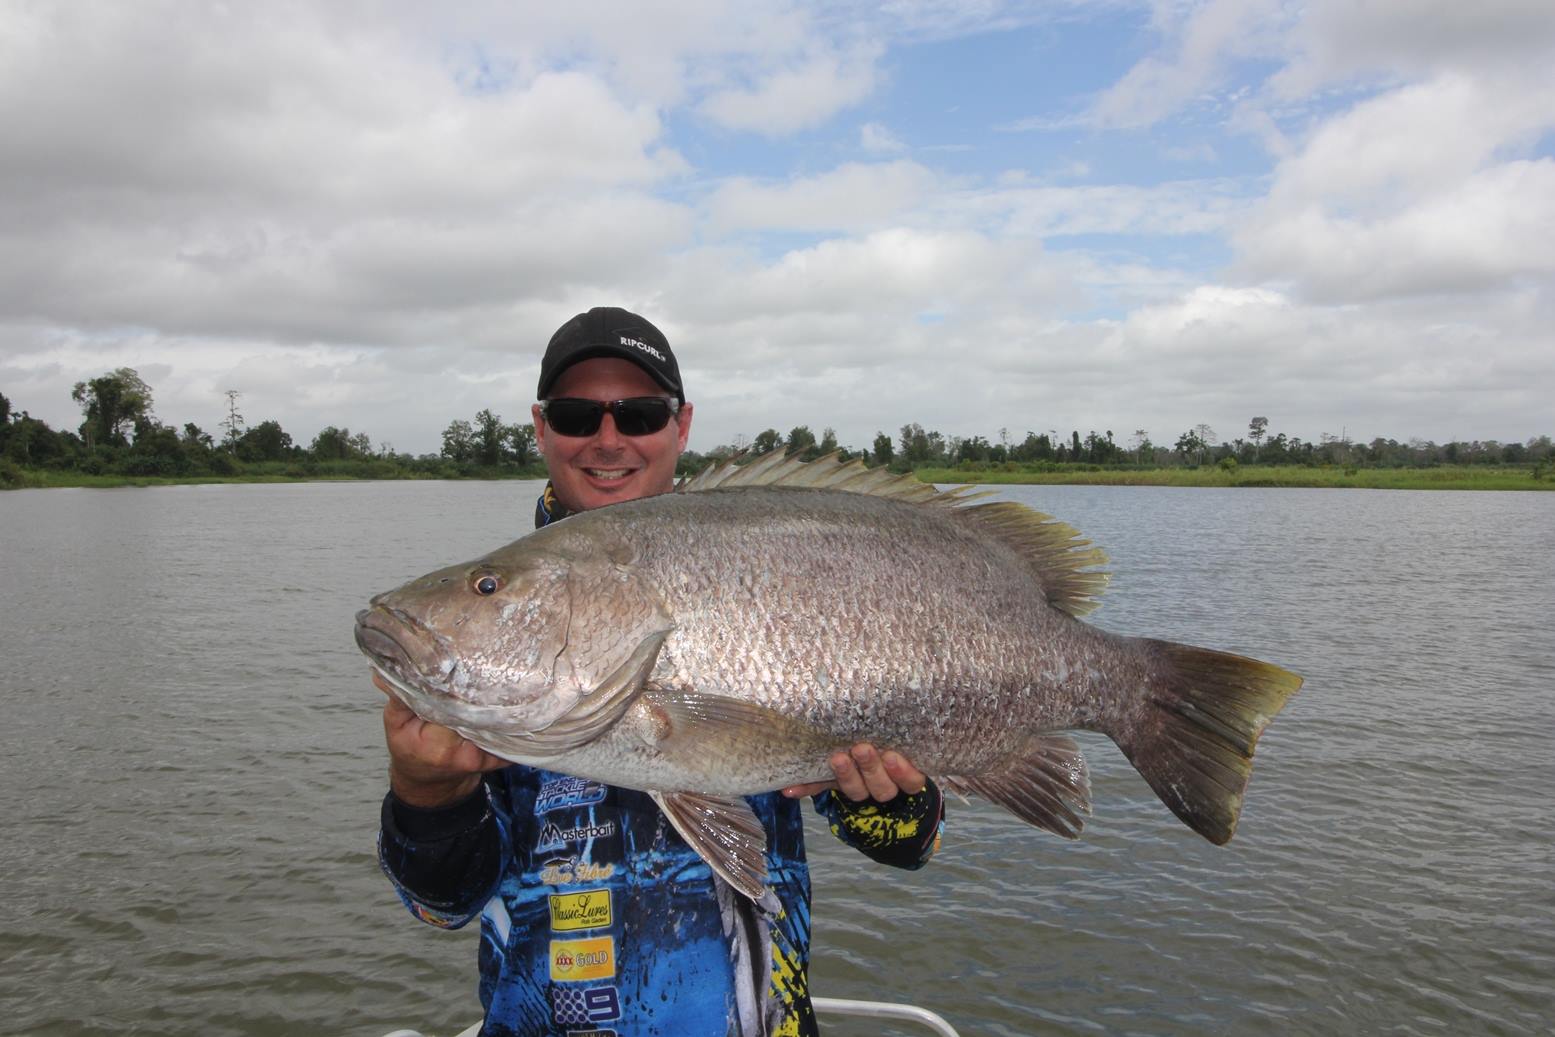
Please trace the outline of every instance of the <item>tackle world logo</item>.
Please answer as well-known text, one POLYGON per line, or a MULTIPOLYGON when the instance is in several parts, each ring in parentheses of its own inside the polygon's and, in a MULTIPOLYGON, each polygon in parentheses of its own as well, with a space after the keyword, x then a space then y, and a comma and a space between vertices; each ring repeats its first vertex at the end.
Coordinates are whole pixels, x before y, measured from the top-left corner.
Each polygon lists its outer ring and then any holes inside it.
POLYGON ((614 874, 614 864, 597 864, 572 857, 548 861, 539 872, 539 882, 547 885, 564 885, 578 883, 606 881, 614 874))
POLYGON ((545 782, 540 789, 536 799, 535 814, 543 814, 562 809, 599 803, 606 797, 606 787, 600 783, 573 777, 562 777, 545 782))
POLYGON ((646 343, 639 340, 625 336, 620 336, 620 340, 621 344, 633 347, 653 357, 662 363, 666 361, 663 354, 655 348, 646 343))
POLYGON ((586 892, 566 894, 553 894, 548 897, 552 931, 567 932, 607 927, 612 924, 612 908, 609 890, 594 890, 586 892))
POLYGON ((615 831, 615 824, 612 820, 597 824, 584 824, 569 828, 563 828, 550 821, 542 827, 536 847, 539 851, 556 850, 573 843, 581 843, 589 839, 610 837, 615 831))

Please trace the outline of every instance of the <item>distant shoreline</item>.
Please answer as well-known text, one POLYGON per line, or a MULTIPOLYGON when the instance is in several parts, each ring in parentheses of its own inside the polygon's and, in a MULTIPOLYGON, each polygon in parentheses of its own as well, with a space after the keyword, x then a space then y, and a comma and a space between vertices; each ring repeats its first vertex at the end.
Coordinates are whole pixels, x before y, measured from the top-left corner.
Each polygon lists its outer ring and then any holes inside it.
POLYGON ((1144 469, 1048 470, 981 470, 962 468, 920 468, 914 472, 919 478, 933 483, 980 484, 1152 486, 1212 488, 1348 488, 1402 490, 1555 490, 1555 473, 1526 465, 1439 466, 1416 468, 1323 466, 1239 466, 1229 469, 1214 466, 1144 469))
MULTIPOLYGON (((1217 466, 1140 469, 1062 467, 1049 470, 1002 467, 919 468, 912 473, 922 481, 940 484, 1151 486, 1231 488, 1343 488, 1421 490, 1555 490, 1555 473, 1525 465, 1440 466, 1421 468, 1267 466, 1248 465, 1228 470, 1217 466)), ((66 470, 20 470, 20 480, 5 483, 1 488, 109 488, 215 484, 392 481, 449 477, 445 474, 408 473, 388 477, 381 471, 357 475, 337 471, 312 475, 267 474, 176 477, 89 474, 66 470)), ((542 472, 490 472, 454 477, 452 481, 519 480, 545 478, 542 472)))

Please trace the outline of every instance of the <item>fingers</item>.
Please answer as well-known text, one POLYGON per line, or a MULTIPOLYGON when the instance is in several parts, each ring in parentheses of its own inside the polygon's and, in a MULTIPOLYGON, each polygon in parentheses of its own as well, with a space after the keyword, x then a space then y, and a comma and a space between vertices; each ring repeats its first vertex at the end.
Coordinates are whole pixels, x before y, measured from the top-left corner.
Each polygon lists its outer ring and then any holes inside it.
MULTIPOLYGON (((830 761, 837 778, 837 788, 852 801, 871 799, 877 802, 886 802, 894 798, 902 789, 880 753, 870 743, 862 742, 855 745, 846 753, 834 753, 830 761)), ((903 761, 899 754, 888 753, 895 758, 897 772, 901 774, 903 761)))
POLYGON ((898 788, 911 794, 921 793, 927 786, 927 777, 919 770, 903 755, 893 750, 887 750, 881 757, 884 768, 891 779, 898 788))
POLYGON ((891 749, 881 754, 870 743, 860 742, 846 752, 838 751, 831 756, 829 762, 836 777, 835 782, 816 782, 791 786, 783 789, 783 795, 792 798, 814 795, 829 789, 835 789, 854 802, 869 800, 886 803, 903 791, 913 794, 921 793, 927 785, 927 777, 903 755, 891 749))

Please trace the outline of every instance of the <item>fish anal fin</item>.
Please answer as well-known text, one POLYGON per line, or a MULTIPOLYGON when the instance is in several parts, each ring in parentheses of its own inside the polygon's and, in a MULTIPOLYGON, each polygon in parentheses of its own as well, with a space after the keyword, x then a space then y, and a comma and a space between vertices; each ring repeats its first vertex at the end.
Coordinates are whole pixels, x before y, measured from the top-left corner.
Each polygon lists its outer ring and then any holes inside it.
POLYGON ((1251 769, 1255 746, 1265 727, 1302 685, 1302 678, 1276 665, 1238 655, 1163 641, 1146 641, 1157 661, 1155 675, 1145 693, 1161 722, 1137 727, 1131 736, 1112 735, 1131 762, 1167 806, 1190 827, 1218 846, 1234 835, 1251 769))
POLYGON ((1030 738, 1020 754, 980 775, 948 775, 943 780, 948 789, 964 795, 974 794, 997 804, 1031 825, 1070 839, 1077 838, 1084 826, 1084 816, 1091 813, 1088 767, 1077 743, 1065 735, 1041 735, 1030 738))
POLYGON ((752 901, 761 901, 766 888, 767 871, 765 859, 766 833, 747 802, 743 799, 710 796, 689 792, 654 792, 649 793, 676 830, 721 879, 752 901))

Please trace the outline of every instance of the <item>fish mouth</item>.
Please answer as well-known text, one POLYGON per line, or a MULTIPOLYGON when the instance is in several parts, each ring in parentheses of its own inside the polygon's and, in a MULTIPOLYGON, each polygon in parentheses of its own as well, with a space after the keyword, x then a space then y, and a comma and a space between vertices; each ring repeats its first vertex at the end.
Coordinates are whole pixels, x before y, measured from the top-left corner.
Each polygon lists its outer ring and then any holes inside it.
POLYGON ((356 613, 355 641, 392 695, 423 719, 452 729, 475 741, 479 730, 520 735, 530 730, 522 711, 506 705, 488 705, 470 700, 458 691, 459 662, 455 654, 445 649, 443 639, 403 611, 379 603, 356 613))
MULTIPOLYGON (((402 611, 381 604, 356 613, 355 640, 360 650, 381 670, 392 676, 404 679, 421 678, 415 683, 425 683, 425 662, 440 657, 436 636, 402 611)), ((445 680, 457 665, 451 661, 446 666, 433 667, 443 673, 445 680)))

